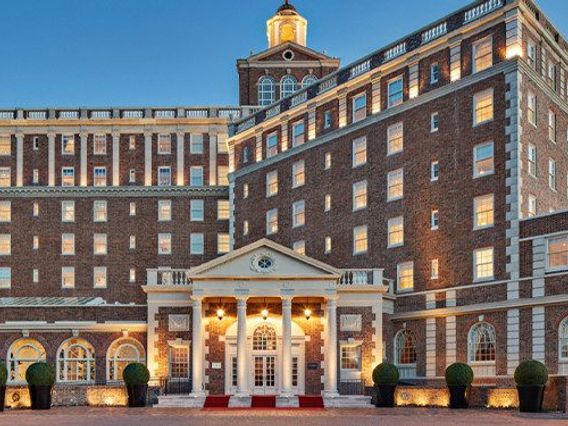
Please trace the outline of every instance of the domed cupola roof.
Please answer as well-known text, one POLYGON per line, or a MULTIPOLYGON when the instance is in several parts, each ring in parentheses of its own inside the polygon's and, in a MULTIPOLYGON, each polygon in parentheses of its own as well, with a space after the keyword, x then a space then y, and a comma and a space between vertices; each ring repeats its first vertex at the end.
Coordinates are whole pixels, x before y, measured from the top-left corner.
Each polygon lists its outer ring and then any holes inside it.
POLYGON ((285 3, 279 7, 276 13, 278 15, 298 15, 298 13, 295 7, 291 4, 290 4, 288 0, 285 0, 285 3))

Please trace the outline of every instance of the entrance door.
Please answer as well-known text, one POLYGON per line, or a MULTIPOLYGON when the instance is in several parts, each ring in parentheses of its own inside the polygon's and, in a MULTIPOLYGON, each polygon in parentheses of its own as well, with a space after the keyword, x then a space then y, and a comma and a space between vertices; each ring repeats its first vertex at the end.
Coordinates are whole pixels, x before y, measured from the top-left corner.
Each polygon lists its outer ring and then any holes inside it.
POLYGON ((259 395, 271 395, 276 394, 276 355, 263 355, 257 356, 256 354, 253 358, 254 372, 254 382, 253 393, 259 395))

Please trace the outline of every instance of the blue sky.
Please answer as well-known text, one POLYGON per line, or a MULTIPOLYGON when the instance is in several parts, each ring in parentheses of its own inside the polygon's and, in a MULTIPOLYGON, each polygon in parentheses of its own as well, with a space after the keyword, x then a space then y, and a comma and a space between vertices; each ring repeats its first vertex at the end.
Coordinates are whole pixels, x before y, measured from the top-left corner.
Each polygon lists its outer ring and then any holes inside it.
MULTIPOLYGON (((238 101, 235 59, 266 48, 265 22, 281 4, 280 0, 2 0, 3 17, 0 29, 2 61, 0 68, 0 107, 174 105, 191 105, 234 104, 238 101)), ((346 64, 467 4, 468 0, 291 0, 309 22, 308 45, 340 58, 346 64)), ((540 0, 539 4, 562 32, 568 35, 568 3, 564 0, 540 0)))

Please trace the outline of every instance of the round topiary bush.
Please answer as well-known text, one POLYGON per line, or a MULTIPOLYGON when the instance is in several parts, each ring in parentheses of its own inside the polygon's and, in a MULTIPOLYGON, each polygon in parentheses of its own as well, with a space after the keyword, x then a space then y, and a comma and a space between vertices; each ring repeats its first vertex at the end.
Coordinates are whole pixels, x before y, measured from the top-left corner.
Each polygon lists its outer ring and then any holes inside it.
POLYGON ((447 367, 445 372, 445 376, 446 382, 448 386, 470 386, 474 378, 474 374, 472 369, 469 365, 462 363, 454 363, 447 367))
POLYGON ((518 386, 545 386, 548 380, 548 372, 546 366, 541 362, 534 360, 528 360, 520 363, 516 369, 514 375, 514 379, 518 386))
POLYGON ((123 374, 123 379, 126 384, 132 386, 143 386, 148 384, 150 378, 150 375, 149 371, 145 365, 140 363, 131 363, 124 369, 123 374))
POLYGON ((26 372, 26 380, 29 386, 52 386, 55 382, 56 375, 54 367, 52 365, 45 362, 38 362, 29 366, 26 372))
POLYGON ((383 362, 374 368, 372 377, 375 385, 380 386, 396 386, 398 382, 399 378, 399 373, 398 369, 394 364, 387 362, 383 362))

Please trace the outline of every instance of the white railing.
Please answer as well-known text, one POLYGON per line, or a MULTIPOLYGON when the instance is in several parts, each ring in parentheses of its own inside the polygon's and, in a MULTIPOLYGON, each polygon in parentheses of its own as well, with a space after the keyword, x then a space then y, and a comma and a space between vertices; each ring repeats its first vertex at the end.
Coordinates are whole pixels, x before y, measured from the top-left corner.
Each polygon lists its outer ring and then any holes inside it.
POLYGON ((175 118, 176 115, 174 110, 156 110, 154 114, 156 119, 166 119, 175 118))
POLYGON ((308 92, 306 91, 304 91, 296 95, 291 98, 291 106, 294 107, 303 103, 307 101, 308 97, 308 92))
POLYGON ((384 56, 385 60, 386 61, 390 60, 403 54, 406 53, 406 42, 403 42, 393 47, 386 51, 384 56))
POLYGON ((237 119, 241 117, 241 111, 236 109, 234 110, 219 110, 217 115, 221 118, 237 119))
POLYGON ((280 104, 277 104, 266 111, 266 117, 269 118, 279 114, 281 110, 280 104))
POLYGON ((92 111, 91 114, 91 118, 94 119, 109 119, 111 118, 111 114, 110 111, 105 111, 92 111))
POLYGON ((485 2, 466 11, 464 15, 464 22, 467 23, 479 18, 482 16, 487 14, 499 8, 503 4, 503 0, 489 0, 485 2))
POLYGON ((447 33, 447 22, 445 22, 441 24, 428 30, 422 33, 422 42, 423 44, 431 41, 438 38, 443 35, 447 33))
POLYGON ((209 114, 207 109, 193 109, 189 110, 186 110, 186 118, 207 118, 209 114))
POLYGON ((0 114, 0 119, 3 120, 10 120, 14 119, 14 113, 10 111, 1 111, 0 114))
POLYGON ((59 119, 77 119, 79 115, 77 111, 61 111, 59 114, 59 119))
POLYGON ((360 75, 365 73, 371 69, 371 61, 370 59, 362 63, 358 64, 354 66, 350 69, 350 77, 348 78, 352 79, 360 75))
POLYGON ((44 111, 30 111, 28 114, 28 119, 37 120, 45 120, 47 117, 47 113, 44 111))
POLYGON ((187 286, 192 283, 188 277, 188 270, 176 269, 147 269, 147 286, 187 286))
POLYGON ((383 269, 343 269, 341 277, 338 284, 341 286, 374 285, 384 285, 383 269))
POLYGON ((327 79, 323 81, 319 84, 318 93, 319 94, 323 93, 337 86, 337 76, 334 76, 334 77, 327 79))
POLYGON ((128 119, 139 118, 143 118, 143 111, 139 110, 126 110, 122 112, 122 117, 128 119))

